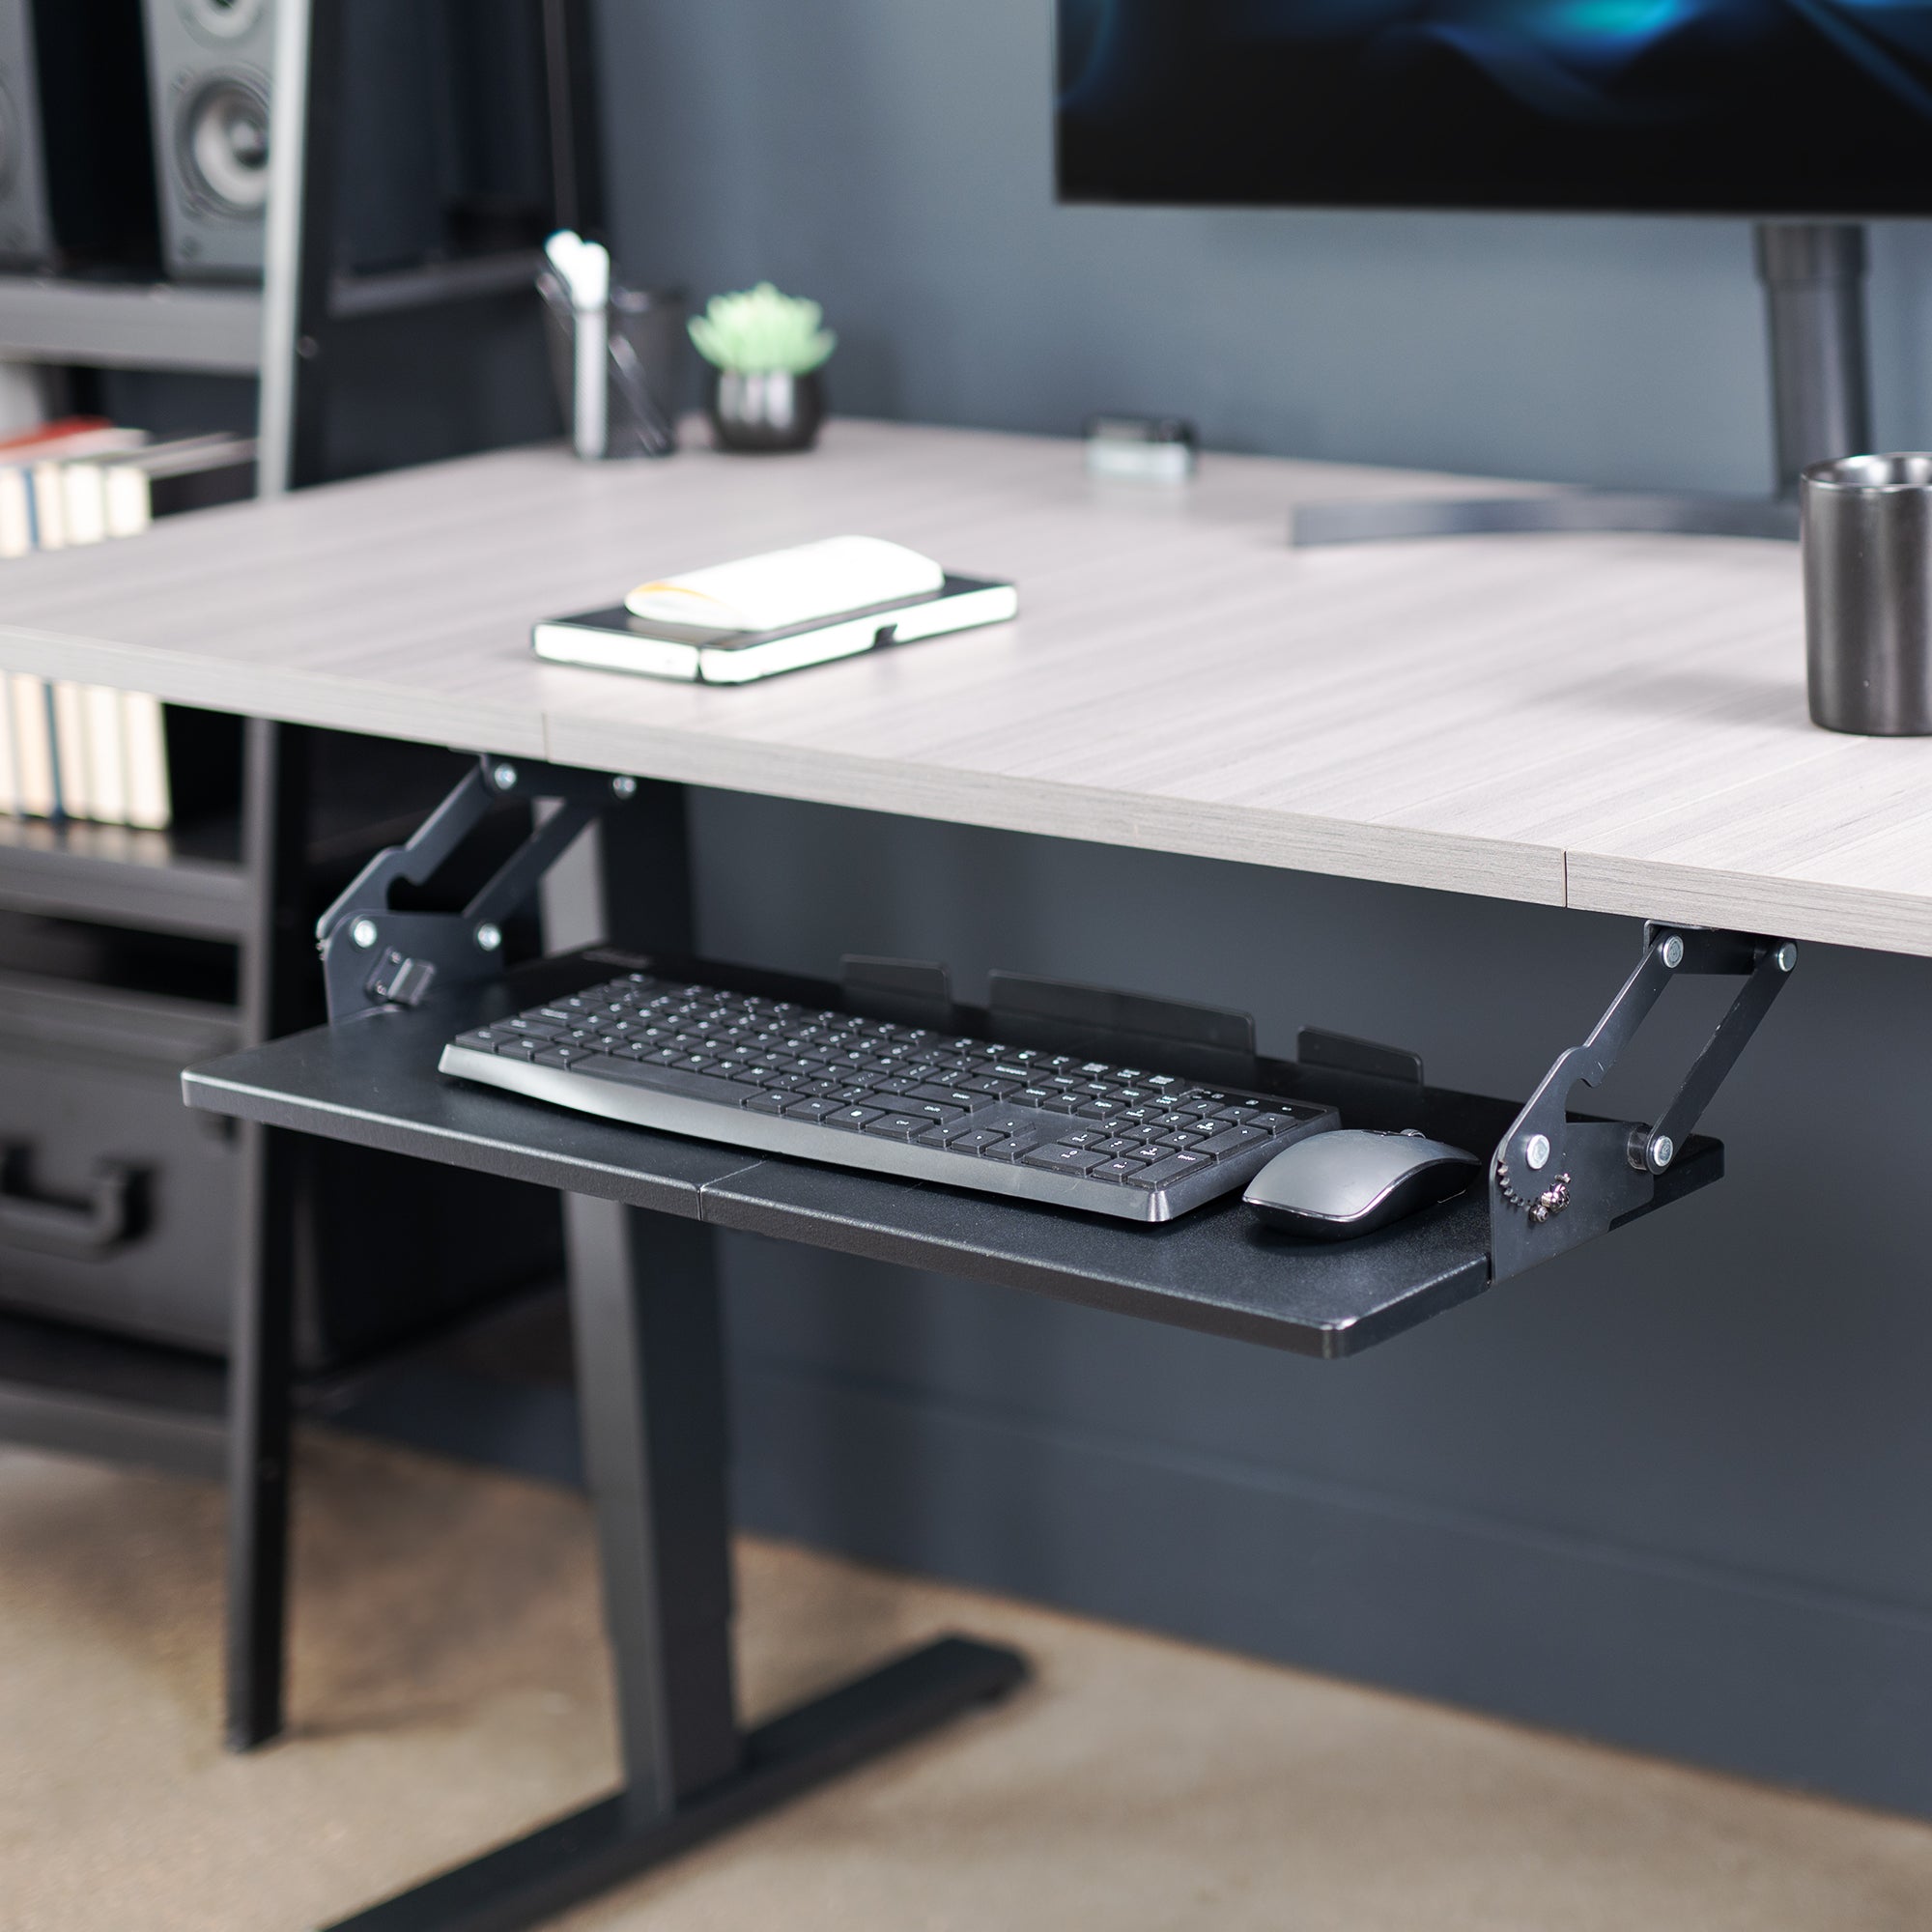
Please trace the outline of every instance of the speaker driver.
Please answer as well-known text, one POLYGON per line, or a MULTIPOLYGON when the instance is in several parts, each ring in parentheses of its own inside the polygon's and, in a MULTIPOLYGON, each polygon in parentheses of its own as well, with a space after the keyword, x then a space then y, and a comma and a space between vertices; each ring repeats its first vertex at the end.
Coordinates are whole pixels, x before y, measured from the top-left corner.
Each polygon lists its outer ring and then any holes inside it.
POLYGON ((268 0, 178 0, 182 15, 189 27, 205 38, 216 42, 237 40, 247 34, 262 16, 268 0))
POLYGON ((256 88, 234 76, 220 76, 205 84, 185 102, 180 126, 180 155, 185 180, 192 192, 219 212, 233 216, 251 216, 263 211, 269 193, 269 110, 266 99, 256 88))

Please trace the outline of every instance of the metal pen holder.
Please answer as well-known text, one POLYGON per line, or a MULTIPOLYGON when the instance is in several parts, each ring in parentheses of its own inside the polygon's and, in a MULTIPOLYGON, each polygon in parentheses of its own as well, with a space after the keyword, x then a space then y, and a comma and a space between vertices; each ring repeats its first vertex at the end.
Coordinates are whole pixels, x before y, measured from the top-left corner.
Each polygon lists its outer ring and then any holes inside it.
MULTIPOLYGON (((671 456, 677 449, 677 420, 685 400, 689 363, 686 298, 682 291, 642 291, 612 287, 605 314, 606 353, 603 358, 602 438, 594 433, 595 402, 587 440, 602 443, 597 453, 608 459, 671 456)), ((582 419, 584 398, 576 370, 579 319, 561 280, 547 269, 537 276, 554 379, 562 413, 581 453, 586 453, 586 426, 582 419)))
POLYGON ((1802 544, 1806 624, 1808 709, 1814 723, 1829 729, 1869 735, 1932 735, 1932 453, 1901 453, 1852 457, 1812 466, 1801 477, 1802 544))

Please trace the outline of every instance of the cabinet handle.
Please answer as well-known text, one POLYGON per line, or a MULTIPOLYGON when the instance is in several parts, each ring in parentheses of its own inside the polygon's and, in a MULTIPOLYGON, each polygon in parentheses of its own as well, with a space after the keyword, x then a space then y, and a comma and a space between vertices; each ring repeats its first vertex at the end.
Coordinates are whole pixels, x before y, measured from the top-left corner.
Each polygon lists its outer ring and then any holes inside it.
POLYGON ((30 1185, 31 1148, 22 1144, 0 1146, 0 1243, 78 1260, 99 1260, 126 1244, 137 1235, 144 1171, 127 1163, 105 1158, 96 1161, 85 1200, 38 1196, 30 1185))

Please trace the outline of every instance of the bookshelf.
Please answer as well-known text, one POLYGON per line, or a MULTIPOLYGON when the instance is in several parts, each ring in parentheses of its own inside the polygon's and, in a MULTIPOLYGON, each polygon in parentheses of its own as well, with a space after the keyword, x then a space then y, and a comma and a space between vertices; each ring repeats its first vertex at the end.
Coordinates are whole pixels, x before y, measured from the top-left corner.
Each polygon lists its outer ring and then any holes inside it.
MULTIPOLYGON (((73 1262, 71 1303, 61 1296, 60 1259, 10 1256, 13 1299, 0 1307, 0 1439, 227 1475, 230 1487, 227 1739, 246 1749, 280 1730, 289 1414, 300 1391, 353 1363, 362 1367, 560 1265, 560 1222, 553 1196, 510 1206, 508 1239, 445 1262, 423 1242, 502 1218, 393 1164, 339 1167, 251 1124, 209 1143, 179 1110, 179 1067, 212 1049, 167 1046, 212 1027, 231 1044, 258 1044, 321 1017, 312 938, 315 915, 380 845, 401 839, 448 788, 447 753, 167 708, 176 825, 168 832, 0 815, 0 1058, 61 1089, 44 1131, 23 1113, 1 1182, 34 1210, 83 1219, 71 1175, 90 1148, 54 1142, 58 1122, 89 1122, 104 1158, 148 1120, 150 1179, 166 1211, 101 1259, 73 1262), (274 1331, 275 1345, 237 1354, 253 1368, 231 1375, 221 1357, 233 1322, 274 1331), (119 1269, 126 1321, 99 1314, 119 1269), (119 1066, 128 1105, 118 1113, 102 1071, 119 1066), (200 1299, 190 1312, 163 1305, 185 1283, 200 1299), (18 1283, 44 1261, 38 1306, 18 1283), (299 1226, 307 1252, 293 1269, 287 1253, 299 1226), (177 732, 195 733, 192 755, 177 757, 177 732)), ((478 383, 501 383, 504 327, 528 325, 532 419, 557 429, 527 242, 376 273, 346 273, 335 131, 347 108, 346 0, 278 0, 264 270, 259 286, 200 286, 56 274, 0 274, 0 359, 82 370, 135 370, 242 377, 257 382, 257 488, 264 495, 456 452, 443 446, 389 447, 376 460, 331 435, 331 421, 402 368, 475 363, 478 383)), ((596 232, 598 169, 586 0, 528 0, 542 19, 552 223, 596 232)))

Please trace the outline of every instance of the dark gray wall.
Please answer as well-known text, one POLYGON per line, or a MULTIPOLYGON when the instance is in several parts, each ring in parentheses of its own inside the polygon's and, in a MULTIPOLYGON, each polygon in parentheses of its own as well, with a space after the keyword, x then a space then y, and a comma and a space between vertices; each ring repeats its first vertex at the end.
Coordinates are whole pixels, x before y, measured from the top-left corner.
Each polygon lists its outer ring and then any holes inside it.
MULTIPOLYGON (((605 1, 600 16, 612 210, 620 266, 637 278, 685 282, 700 298, 766 276, 823 300, 844 342, 829 373, 836 404, 853 412, 1027 429, 1070 430, 1094 408, 1191 412, 1212 445, 1619 484, 1754 489, 1768 485, 1770 457, 1762 328, 1747 225, 1739 221, 1065 209, 1052 204, 1049 87, 1052 0, 905 5, 905 0, 605 1)), ((1878 227, 1871 303, 1880 444, 1915 448, 1932 440, 1932 235, 1916 223, 1878 227)))
MULTIPOLYGON (((1799 980, 1711 1119, 1733 1150, 1726 1185, 1351 1364, 1318 1365, 959 1284, 741 1241, 730 1248, 745 1507, 753 1521, 867 1554, 1615 1739, 1932 1812, 1932 1554, 1919 1499, 1932 1461, 1918 1100, 1932 1048, 1932 965, 1808 948, 1799 980)), ((822 298, 844 339, 832 378, 847 410, 1061 431, 1096 406, 1188 411, 1215 444, 1615 482, 1758 488, 1767 466, 1761 341, 1743 225, 1056 210, 1048 188, 1047 0, 910 7, 882 0, 708 0, 703 8, 606 4, 602 18, 618 251, 633 275, 711 292, 767 275, 822 298)), ((1273 1051, 1310 1021, 1421 1048, 1438 1079, 1513 1094, 1590 1023, 1635 950, 1629 923, 705 794, 698 812, 705 942, 720 952, 825 973, 847 949, 952 959, 971 993, 997 963, 1252 1008, 1273 1051)), ((1883 439, 1926 440, 1924 359, 1914 342, 1930 253, 1918 230, 1879 236, 1875 329, 1883 439)))

